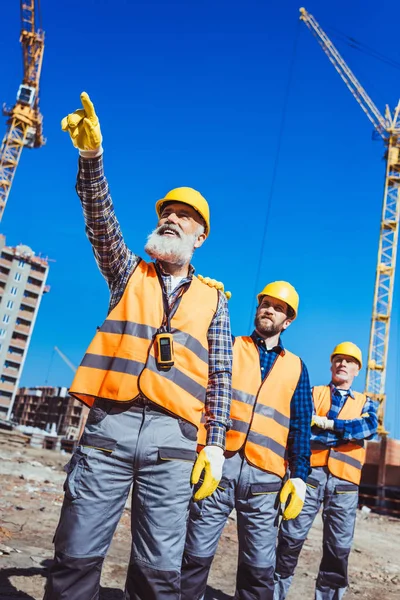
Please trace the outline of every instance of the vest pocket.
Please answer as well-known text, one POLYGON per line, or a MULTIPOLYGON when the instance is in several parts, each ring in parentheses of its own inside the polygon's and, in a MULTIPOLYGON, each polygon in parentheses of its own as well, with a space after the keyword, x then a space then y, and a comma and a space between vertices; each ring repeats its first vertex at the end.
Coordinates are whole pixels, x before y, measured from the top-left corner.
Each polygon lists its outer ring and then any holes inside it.
POLYGON ((356 484, 348 483, 346 484, 339 484, 335 486, 334 494, 358 493, 359 488, 356 484))
POLYGON ((281 482, 273 482, 269 483, 252 484, 250 487, 250 494, 254 496, 254 495, 277 494, 281 490, 282 484, 281 482))
POLYGON ((173 448, 165 447, 163 448, 159 448, 158 453, 159 459, 164 461, 173 460, 178 460, 188 462, 194 462, 197 457, 197 451, 181 448, 173 448))

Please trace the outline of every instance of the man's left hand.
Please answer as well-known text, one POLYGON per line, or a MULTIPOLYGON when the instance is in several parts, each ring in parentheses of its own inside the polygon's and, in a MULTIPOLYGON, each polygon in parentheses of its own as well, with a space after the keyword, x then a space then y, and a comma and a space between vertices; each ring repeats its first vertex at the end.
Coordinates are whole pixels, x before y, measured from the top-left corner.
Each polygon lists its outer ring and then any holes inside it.
POLYGON ((224 453, 221 447, 213 445, 203 447, 199 454, 193 468, 191 479, 191 484, 197 484, 203 471, 204 471, 204 477, 201 485, 194 495, 194 500, 197 501, 201 500, 213 494, 217 487, 222 477, 222 470, 225 458, 224 457, 224 453))
POLYGON ((286 481, 280 493, 280 502, 285 504, 287 501, 290 494, 290 500, 283 513, 283 519, 288 520, 296 518, 300 513, 303 507, 306 493, 306 483, 300 478, 294 478, 286 481))

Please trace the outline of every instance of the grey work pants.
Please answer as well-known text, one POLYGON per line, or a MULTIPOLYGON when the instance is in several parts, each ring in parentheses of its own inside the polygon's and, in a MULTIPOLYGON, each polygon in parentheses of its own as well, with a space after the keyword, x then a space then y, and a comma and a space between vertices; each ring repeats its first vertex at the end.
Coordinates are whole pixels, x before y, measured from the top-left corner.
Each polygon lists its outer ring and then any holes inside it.
POLYGON ((323 554, 316 585, 315 600, 341 600, 346 592, 348 581, 348 559, 353 538, 358 500, 358 486, 333 476, 326 467, 313 468, 311 474, 307 481, 307 490, 304 506, 300 514, 296 519, 281 522, 278 538, 278 542, 275 577, 275 591, 274 600, 284 600, 291 584, 300 552, 317 513, 323 503, 323 554))
POLYGON ((196 457, 196 426, 162 412, 154 404, 136 403, 115 403, 97 400, 91 410, 80 444, 66 468, 65 496, 59 524, 55 536, 55 559, 46 585, 45 600, 98 600, 102 565, 133 483, 131 520, 132 544, 125 594, 126 600, 178 600, 180 596, 180 571, 185 538, 189 503, 192 491, 190 480, 193 463, 196 457))
POLYGON ((236 507, 239 544, 239 555, 235 598, 242 600, 272 600, 274 591, 273 572, 274 572, 276 539, 278 526, 279 494, 282 484, 281 478, 250 465, 240 452, 225 460, 221 483, 211 497, 197 503, 192 501, 191 505, 181 578, 181 600, 199 600, 204 597, 208 575, 221 533, 232 509, 236 507))

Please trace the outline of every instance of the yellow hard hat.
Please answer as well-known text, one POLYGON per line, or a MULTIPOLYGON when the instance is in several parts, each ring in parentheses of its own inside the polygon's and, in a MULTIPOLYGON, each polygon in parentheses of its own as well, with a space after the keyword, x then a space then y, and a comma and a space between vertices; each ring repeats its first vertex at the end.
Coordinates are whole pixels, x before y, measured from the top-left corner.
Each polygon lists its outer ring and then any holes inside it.
POLYGON ((351 357, 357 360, 360 366, 360 370, 362 367, 362 353, 359 347, 354 344, 355 343, 349 342, 342 342, 337 345, 334 349, 331 355, 331 362, 335 355, 340 354, 346 355, 351 357))
POLYGON ((189 205, 199 213, 205 223, 205 232, 208 237, 210 229, 210 215, 209 206, 205 198, 196 190, 190 187, 179 187, 168 192, 165 197, 157 201, 155 209, 159 218, 160 218, 162 212, 163 206, 166 202, 180 202, 189 205))
POLYGON ((259 293, 257 297, 258 303, 260 303, 262 297, 267 295, 283 301, 289 306, 291 307, 295 314, 295 318, 297 316, 299 303, 299 297, 297 292, 293 286, 289 283, 285 281, 277 281, 270 283, 259 293))

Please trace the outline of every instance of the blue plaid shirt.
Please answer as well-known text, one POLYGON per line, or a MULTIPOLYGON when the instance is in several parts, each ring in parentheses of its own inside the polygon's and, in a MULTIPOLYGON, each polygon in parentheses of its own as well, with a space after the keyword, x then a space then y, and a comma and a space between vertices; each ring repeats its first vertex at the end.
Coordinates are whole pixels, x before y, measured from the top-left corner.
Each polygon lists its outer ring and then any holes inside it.
MULTIPOLYGON (((82 203, 88 239, 91 243, 98 266, 109 287, 110 295, 109 312, 118 304, 125 290, 128 281, 141 259, 126 246, 114 209, 107 181, 104 174, 103 156, 93 158, 80 158, 76 189, 82 203)), ((205 426, 207 430, 207 444, 217 445, 225 449, 225 434, 230 422, 231 387, 232 371, 232 342, 229 315, 226 296, 218 291, 219 299, 217 309, 207 333, 209 356, 209 373, 205 404, 205 426)), ((161 272, 170 305, 174 303, 181 287, 193 277, 194 269, 191 265, 188 277, 183 279, 177 287, 173 289, 171 275, 161 272)))
MULTIPOLYGON (((302 370, 298 383, 291 400, 290 411, 290 425, 287 446, 287 455, 291 477, 294 478, 298 477, 306 481, 310 471, 310 457, 311 453, 310 446, 311 421, 313 410, 313 404, 310 387, 309 376, 305 364, 301 360, 302 370)), ((284 349, 280 339, 279 345, 267 351, 264 339, 259 336, 256 331, 251 336, 259 350, 261 374, 263 379, 267 376, 273 365, 277 357, 284 349)))
POLYGON ((357 441, 370 439, 376 434, 378 423, 377 415, 378 403, 367 397, 361 414, 368 414, 368 416, 347 420, 339 419, 338 416, 345 403, 355 398, 352 389, 347 390, 345 394, 341 394, 338 388, 332 383, 330 383, 331 395, 331 407, 326 417, 334 421, 334 430, 323 430, 315 426, 312 429, 311 441, 323 444, 328 447, 335 447, 353 440, 357 441))

